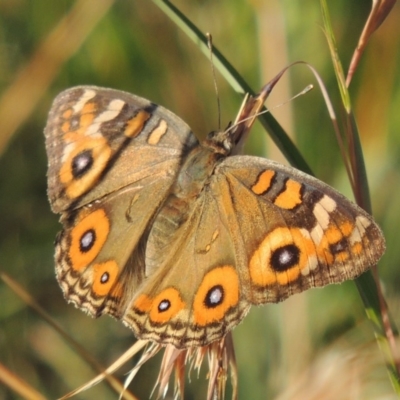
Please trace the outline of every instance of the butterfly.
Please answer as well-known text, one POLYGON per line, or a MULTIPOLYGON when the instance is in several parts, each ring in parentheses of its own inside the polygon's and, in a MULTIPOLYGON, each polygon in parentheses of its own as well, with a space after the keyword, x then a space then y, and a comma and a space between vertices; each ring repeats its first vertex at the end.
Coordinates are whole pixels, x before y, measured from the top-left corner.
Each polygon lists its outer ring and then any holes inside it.
POLYGON ((370 215, 326 184, 300 171, 264 158, 235 154, 249 131, 268 93, 266 86, 257 96, 248 96, 234 124, 225 130, 213 132, 200 144, 187 124, 170 111, 143 98, 121 91, 91 86, 70 88, 58 95, 52 105, 45 130, 48 165, 48 196, 53 211, 61 215, 62 230, 56 238, 55 262, 57 279, 66 299, 94 317, 108 313, 131 328, 137 337, 181 348, 206 345, 223 337, 243 319, 251 306, 281 301, 294 294, 308 289, 355 278, 377 263, 386 248, 382 232, 370 215))

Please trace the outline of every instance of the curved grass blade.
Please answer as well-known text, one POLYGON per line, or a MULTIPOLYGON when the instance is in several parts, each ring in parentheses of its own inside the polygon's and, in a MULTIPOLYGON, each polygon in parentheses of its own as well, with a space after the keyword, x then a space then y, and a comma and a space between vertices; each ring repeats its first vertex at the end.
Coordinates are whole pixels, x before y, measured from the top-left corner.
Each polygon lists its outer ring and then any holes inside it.
POLYGON ((361 34, 356 48, 353 54, 352 60, 351 60, 346 79, 346 86, 349 87, 353 76, 359 64, 360 60, 369 40, 373 34, 385 20, 391 11, 395 4, 397 0, 372 0, 372 7, 367 21, 361 34))
MULTIPOLYGON (((362 149, 355 118, 352 110, 350 97, 339 56, 330 20, 328 8, 325 0, 321 0, 321 7, 325 32, 330 50, 336 76, 339 88, 342 98, 342 102, 346 112, 346 123, 345 130, 348 146, 348 154, 352 175, 354 195, 358 204, 371 214, 371 204, 366 171, 362 149)), ((379 284, 379 278, 375 279, 371 271, 369 271, 355 280, 359 292, 364 304, 368 317, 372 322, 377 340, 386 361, 389 374, 391 381, 396 393, 400 395, 400 362, 397 354, 398 352, 396 345, 393 339, 394 335, 393 331, 397 331, 388 314, 388 309, 379 284)), ((372 267, 376 275, 376 267, 372 267)))

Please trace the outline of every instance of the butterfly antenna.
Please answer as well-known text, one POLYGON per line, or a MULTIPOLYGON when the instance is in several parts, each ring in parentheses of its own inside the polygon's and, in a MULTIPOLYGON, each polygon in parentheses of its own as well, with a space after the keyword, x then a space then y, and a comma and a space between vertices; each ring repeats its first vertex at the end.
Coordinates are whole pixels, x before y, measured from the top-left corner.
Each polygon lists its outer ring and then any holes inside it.
POLYGON ((269 109, 257 113, 257 116, 270 112, 275 109, 281 107, 286 104, 305 94, 314 89, 314 88, 313 84, 309 84, 302 90, 293 96, 286 100, 281 103, 278 104, 269 109))
MULTIPOLYGON (((301 91, 295 95, 288 99, 272 107, 273 108, 266 109, 262 111, 257 112, 252 115, 240 119, 240 121, 235 121, 235 123, 227 128, 226 131, 229 131, 234 129, 238 124, 249 120, 259 116, 263 114, 269 113, 273 110, 280 107, 305 94, 312 90, 313 90, 314 86, 311 84, 309 84, 301 91)), ((263 88, 265 90, 271 91, 269 90, 272 89, 268 87, 267 89, 263 88)), ((243 102, 246 103, 246 97, 243 102)))
POLYGON ((216 81, 216 77, 214 65, 213 60, 213 52, 212 35, 209 33, 206 34, 207 38, 207 45, 210 51, 210 58, 212 73, 215 91, 217 100, 218 120, 218 130, 222 129, 221 128, 221 115, 220 100, 217 82, 216 81))

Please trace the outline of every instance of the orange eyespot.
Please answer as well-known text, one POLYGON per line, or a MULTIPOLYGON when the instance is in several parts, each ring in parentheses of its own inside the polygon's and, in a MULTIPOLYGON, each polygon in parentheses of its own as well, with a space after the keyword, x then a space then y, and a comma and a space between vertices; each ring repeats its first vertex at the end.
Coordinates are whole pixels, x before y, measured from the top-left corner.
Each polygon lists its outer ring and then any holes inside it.
POLYGON ((153 300, 150 312, 150 318, 152 322, 159 323, 165 323, 169 321, 181 311, 185 308, 185 304, 182 300, 180 295, 177 289, 173 288, 167 288, 157 295, 153 300))
POLYGON ((205 275, 195 296, 193 306, 193 315, 195 324, 202 326, 215 322, 220 321, 231 307, 235 307, 238 303, 239 299, 239 281, 237 273, 234 267, 228 265, 216 268, 212 270, 205 275))
POLYGON ((110 223, 108 217, 103 209, 98 209, 80 220, 72 230, 70 234, 71 242, 69 251, 69 255, 72 265, 75 270, 80 270, 90 264, 94 260, 101 250, 108 236, 110 229, 110 223))
POLYGON ((92 288, 96 295, 100 296, 104 296, 109 293, 115 282, 118 276, 119 270, 117 263, 114 261, 107 261, 107 262, 96 264, 93 267, 94 271, 93 276, 93 283, 92 288))
POLYGON ((69 152, 67 157, 60 170, 59 175, 60 182, 64 184, 66 188, 66 193, 69 198, 74 199, 85 193, 95 185, 99 177, 106 167, 108 162, 111 157, 112 151, 104 137, 99 137, 95 138, 83 138, 73 145, 73 149, 69 152))
POLYGON ((168 322, 182 310, 185 308, 185 304, 176 288, 170 287, 162 291, 157 295, 153 299, 147 295, 143 294, 138 297, 134 304, 134 308, 143 313, 149 313, 150 320, 155 323, 159 323, 160 324, 168 322))
POLYGON ((317 265, 316 251, 315 246, 310 237, 303 231, 297 228, 293 228, 279 227, 267 235, 253 254, 250 261, 249 267, 250 277, 253 283, 259 286, 264 287, 278 283, 278 284, 285 285, 297 279, 303 269, 315 269, 317 265))

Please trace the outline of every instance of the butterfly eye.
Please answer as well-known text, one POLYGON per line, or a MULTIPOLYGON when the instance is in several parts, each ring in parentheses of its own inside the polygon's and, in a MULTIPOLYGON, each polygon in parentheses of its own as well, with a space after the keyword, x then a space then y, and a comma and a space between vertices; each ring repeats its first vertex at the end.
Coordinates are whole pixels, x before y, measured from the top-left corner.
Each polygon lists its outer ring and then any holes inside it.
POLYGON ((94 162, 93 157, 92 150, 90 149, 86 149, 88 150, 84 150, 78 154, 74 157, 71 163, 72 171, 72 175, 76 178, 80 178, 92 168, 94 162))
POLYGON ((205 306, 209 308, 213 308, 223 303, 224 299, 224 291, 222 286, 220 285, 216 285, 209 290, 206 295, 204 301, 205 306))
POLYGON ((274 270, 279 271, 284 271, 290 268, 299 263, 300 255, 300 251, 298 247, 294 244, 290 244, 279 248, 274 251, 271 257, 271 265, 274 270))

